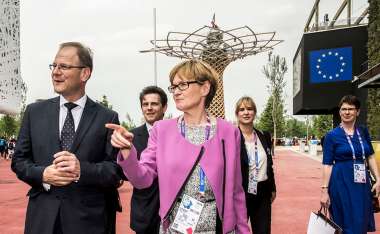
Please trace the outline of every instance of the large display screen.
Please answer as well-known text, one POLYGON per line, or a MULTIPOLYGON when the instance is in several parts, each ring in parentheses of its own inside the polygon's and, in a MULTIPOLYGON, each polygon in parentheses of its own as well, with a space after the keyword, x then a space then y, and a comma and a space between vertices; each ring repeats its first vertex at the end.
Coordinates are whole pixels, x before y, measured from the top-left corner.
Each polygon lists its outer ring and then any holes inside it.
POLYGON ((334 48, 319 50, 310 51, 309 54, 310 78, 310 83, 319 83, 336 82, 343 81, 352 80, 352 47, 342 47, 340 48, 334 48))

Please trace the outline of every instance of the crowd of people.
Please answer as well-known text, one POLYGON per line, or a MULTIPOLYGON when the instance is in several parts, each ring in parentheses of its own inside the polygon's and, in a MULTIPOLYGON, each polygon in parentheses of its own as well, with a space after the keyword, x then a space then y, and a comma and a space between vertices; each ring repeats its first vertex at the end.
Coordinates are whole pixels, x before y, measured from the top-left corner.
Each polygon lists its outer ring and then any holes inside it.
POLYGON ((12 137, 7 140, 6 137, 0 137, 0 158, 2 158, 6 160, 10 160, 12 157, 14 153, 14 151, 16 144, 16 139, 13 137, 12 137))
MULTIPOLYGON (((164 90, 155 86, 145 87, 140 94, 140 104, 145 123, 130 131, 119 124, 118 114, 91 100, 86 93, 86 85, 91 76, 93 65, 91 50, 79 42, 69 42, 61 44, 50 68, 54 90, 60 96, 28 105, 25 112, 11 166, 18 178, 31 186, 25 224, 25 233, 49 234, 54 233, 115 233, 116 212, 121 212, 124 201, 120 201, 117 188, 126 180, 134 186, 131 200, 130 225, 137 234, 192 233, 205 234, 218 233, 246 233, 265 234, 271 233, 271 208, 276 196, 276 186, 273 168, 273 145, 270 133, 258 129, 253 125, 257 112, 256 104, 251 97, 243 96, 236 102, 235 111, 237 125, 211 115, 207 110, 211 103, 218 87, 217 74, 211 66, 199 60, 187 60, 178 64, 170 71, 168 92, 172 95, 176 108, 182 113, 177 117, 164 120, 168 99, 164 90)), ((321 204, 331 209, 332 218, 343 227, 346 233, 362 233, 373 230, 373 215, 371 206, 366 196, 370 194, 369 179, 366 173, 359 175, 367 181, 356 183, 352 178, 357 164, 361 168, 364 160, 368 160, 370 168, 377 181, 371 186, 377 196, 380 191, 379 178, 366 128, 355 129, 354 109, 358 112, 361 104, 344 99, 340 105, 342 125, 325 136, 324 162, 321 204), (345 132, 352 151, 344 144, 345 132), (349 194, 358 204, 349 204, 352 198, 340 193, 349 194), (333 135, 338 133, 340 141, 333 135)))

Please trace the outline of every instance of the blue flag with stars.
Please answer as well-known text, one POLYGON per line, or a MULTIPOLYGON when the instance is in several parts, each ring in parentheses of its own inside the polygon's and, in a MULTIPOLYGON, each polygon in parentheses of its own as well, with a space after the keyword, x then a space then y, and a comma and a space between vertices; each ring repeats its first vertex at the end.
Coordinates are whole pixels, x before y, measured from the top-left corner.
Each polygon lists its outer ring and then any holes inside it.
POLYGON ((352 80, 352 47, 344 47, 342 48, 336 48, 326 49, 320 50, 310 51, 309 57, 310 71, 310 83, 317 83, 336 82, 343 81, 352 80))

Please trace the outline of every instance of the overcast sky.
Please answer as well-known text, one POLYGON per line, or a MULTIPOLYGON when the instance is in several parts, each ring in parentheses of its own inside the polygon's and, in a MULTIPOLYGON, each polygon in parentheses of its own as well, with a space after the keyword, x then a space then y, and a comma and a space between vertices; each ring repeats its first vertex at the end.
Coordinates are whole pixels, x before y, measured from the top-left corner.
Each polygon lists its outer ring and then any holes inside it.
MULTIPOLYGON (((94 70, 91 78, 87 85, 87 94, 94 100, 99 100, 104 93, 119 114, 119 118, 124 121, 126 113, 130 114, 134 121, 139 124, 141 120, 141 114, 138 96, 143 87, 154 84, 153 63, 153 53, 140 54, 140 50, 152 48, 149 42, 153 37, 153 8, 157 8, 157 39, 164 39, 169 31, 192 32, 205 25, 210 25, 213 14, 216 13, 216 22, 220 28, 225 30, 247 25, 257 32, 276 31, 276 38, 285 41, 274 48, 274 53, 286 58, 289 67, 286 76, 286 104, 288 114, 292 114, 292 60, 303 33, 304 25, 315 1, 285 0, 268 0, 264 1, 250 0, 244 1, 216 0, 212 1, 202 0, 151 1, 143 0, 67 0, 63 1, 51 0, 41 0, 37 1, 21 1, 20 19, 21 57, 21 74, 28 87, 27 103, 33 102, 37 99, 45 99, 55 96, 52 86, 48 66, 53 60, 59 44, 66 41, 81 41, 94 50, 94 70)), ((261 71, 267 60, 267 52, 230 63, 224 73, 226 118, 234 120, 234 103, 243 95, 249 95, 257 102, 259 115, 263 110, 269 95, 266 87, 268 83, 261 71)), ((171 68, 181 60, 158 53, 158 85, 166 91, 169 84, 168 74, 171 68)), ((342 1, 338 0, 322 0, 320 4, 320 19, 326 13, 332 18, 342 1)), ((354 0, 353 5, 353 16, 359 16, 367 5, 367 0, 354 0)), ((169 107, 167 113, 177 114, 171 95, 167 92, 169 96, 169 107)))

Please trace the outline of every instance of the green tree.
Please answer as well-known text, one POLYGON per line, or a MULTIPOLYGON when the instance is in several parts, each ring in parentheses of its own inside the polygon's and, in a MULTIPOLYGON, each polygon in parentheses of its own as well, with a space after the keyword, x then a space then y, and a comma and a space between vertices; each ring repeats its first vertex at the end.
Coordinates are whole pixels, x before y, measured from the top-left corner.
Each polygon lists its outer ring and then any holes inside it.
POLYGON ((128 113, 126 115, 126 121, 122 121, 121 125, 127 129, 128 130, 130 130, 136 127, 136 124, 135 123, 128 113))
MULTIPOLYGON (((372 67, 379 63, 380 63, 380 0, 368 0, 369 4, 368 30, 368 63, 369 67, 372 67)), ((368 107, 367 117, 367 121, 371 137, 375 139, 380 140, 380 102, 379 104, 380 96, 380 88, 374 89, 368 89, 367 107, 368 107)))
POLYGON ((5 136, 7 139, 13 136, 16 136, 17 134, 18 122, 16 118, 9 115, 5 115, 1 117, 0 122, 0 134, 1 136, 5 136))
POLYGON ((331 115, 318 115, 313 117, 312 126, 312 132, 316 137, 320 139, 322 137, 329 131, 333 128, 333 116, 331 115))
POLYGON ((112 106, 109 102, 106 95, 103 95, 101 100, 99 102, 97 99, 97 103, 101 104, 102 105, 107 108, 112 110, 112 106))
POLYGON ((21 108, 20 113, 15 116, 11 116, 3 115, 0 119, 0 135, 8 137, 15 136, 17 137, 19 132, 20 128, 24 115, 26 107, 25 100, 22 100, 21 108))
POLYGON ((17 127, 16 128, 16 134, 14 135, 18 136, 19 132, 22 122, 23 118, 25 113, 26 107, 25 101, 22 101, 20 113, 17 115, 16 120, 17 127))
MULTIPOLYGON (((268 63, 264 66, 262 71, 267 79, 269 80, 268 90, 272 98, 272 107, 271 111, 273 122, 272 120, 273 126, 273 136, 276 140, 277 136, 277 132, 281 133, 280 130, 281 121, 284 121, 284 103, 283 98, 284 88, 286 84, 285 79, 284 81, 284 76, 288 69, 285 58, 278 55, 273 55, 271 51, 268 54, 268 63)), ((276 141, 273 142, 276 144, 276 141)))
POLYGON ((270 96, 267 102, 264 110, 260 116, 257 125, 259 129, 270 132, 274 138, 274 119, 277 121, 276 128, 277 133, 276 135, 276 139, 279 135, 281 137, 285 135, 285 123, 284 112, 285 114, 284 106, 282 102, 280 102, 274 112, 273 111, 273 98, 274 97, 270 96), (273 112, 276 115, 273 119, 273 112))
POLYGON ((167 113, 169 114, 165 114, 164 119, 172 119, 173 118, 173 114, 171 113, 167 113))
POLYGON ((301 138, 305 136, 306 136, 306 123, 303 121, 298 120, 292 117, 285 121, 285 133, 286 137, 296 137, 301 138))
MULTIPOLYGON (((136 127, 136 125, 133 120, 127 112, 126 117, 126 121, 122 121, 121 124, 124 127, 128 130, 130 130, 136 127)), ((101 100, 99 102, 97 99, 97 103, 98 103, 102 105, 107 108, 112 110, 112 106, 110 102, 108 100, 106 95, 103 95, 101 100)))

